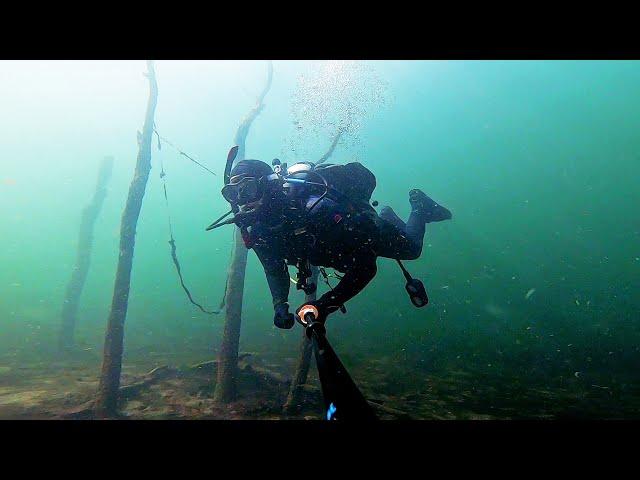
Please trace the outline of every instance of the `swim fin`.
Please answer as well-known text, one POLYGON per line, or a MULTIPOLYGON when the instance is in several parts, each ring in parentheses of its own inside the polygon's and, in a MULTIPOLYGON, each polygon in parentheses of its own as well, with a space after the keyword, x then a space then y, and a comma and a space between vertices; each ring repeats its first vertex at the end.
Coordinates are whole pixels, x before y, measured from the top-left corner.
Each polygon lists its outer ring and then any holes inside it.
POLYGON ((424 219, 425 223, 437 222, 447 220, 452 218, 452 213, 445 207, 437 203, 420 190, 418 189, 412 189, 409 193, 409 201, 413 211, 419 214, 424 219))

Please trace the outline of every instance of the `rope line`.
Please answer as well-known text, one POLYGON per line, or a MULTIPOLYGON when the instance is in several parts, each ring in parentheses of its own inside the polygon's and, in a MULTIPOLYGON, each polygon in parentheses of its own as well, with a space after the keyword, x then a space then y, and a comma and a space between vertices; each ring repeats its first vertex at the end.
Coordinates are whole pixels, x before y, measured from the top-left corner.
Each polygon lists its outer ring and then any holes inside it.
POLYGON ((199 162, 189 155, 176 146, 166 138, 160 135, 154 125, 154 133, 156 134, 158 141, 158 149, 161 150, 161 145, 160 140, 167 144, 177 151, 181 155, 185 157, 194 163, 210 173, 215 176, 217 176, 217 174, 204 165, 199 162))
MULTIPOLYGON (((180 280, 181 286, 191 303, 200 309, 203 313, 211 315, 216 315, 221 313, 222 305, 220 310, 207 310, 200 304, 194 300, 190 291, 184 281, 179 260, 177 254, 177 249, 172 226, 166 181, 166 174, 163 163, 162 156, 160 156, 160 164, 161 168, 160 177, 163 183, 163 187, 170 237, 169 243, 171 247, 171 254, 172 260, 180 280)), ((154 131, 158 138, 158 149, 161 150, 160 136, 154 126, 154 131)), ((185 153, 184 155, 190 158, 185 153)))

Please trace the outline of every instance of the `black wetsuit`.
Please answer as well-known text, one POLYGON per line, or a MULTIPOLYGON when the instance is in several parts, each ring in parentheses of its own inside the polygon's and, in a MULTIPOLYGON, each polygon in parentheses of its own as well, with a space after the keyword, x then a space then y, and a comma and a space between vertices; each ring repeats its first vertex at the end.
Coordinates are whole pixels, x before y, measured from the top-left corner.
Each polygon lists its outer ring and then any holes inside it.
POLYGON ((377 271, 376 260, 379 256, 404 260, 416 259, 420 256, 425 232, 425 220, 415 211, 411 213, 406 224, 395 215, 391 209, 383 210, 380 217, 368 203, 334 195, 328 195, 318 201, 321 191, 305 186, 287 194, 280 190, 268 193, 263 199, 263 204, 257 219, 249 229, 248 238, 264 268, 275 308, 289 301, 290 280, 287 265, 296 265, 298 261, 308 260, 312 265, 332 268, 345 274, 335 288, 321 296, 317 301, 330 313, 355 296, 372 280, 377 271))

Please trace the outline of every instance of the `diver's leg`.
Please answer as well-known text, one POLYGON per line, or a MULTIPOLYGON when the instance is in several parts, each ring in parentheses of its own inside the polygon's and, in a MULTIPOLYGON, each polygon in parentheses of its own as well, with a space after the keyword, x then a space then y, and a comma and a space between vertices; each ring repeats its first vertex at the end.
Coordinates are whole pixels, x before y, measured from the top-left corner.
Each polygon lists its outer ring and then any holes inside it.
POLYGON ((448 209, 434 201, 419 189, 414 189, 409 192, 409 201, 412 209, 406 224, 405 232, 410 239, 417 244, 418 242, 421 248, 425 232, 425 228, 426 224, 451 219, 452 215, 448 209))
POLYGON ((386 221, 390 223, 403 232, 405 230, 406 226, 405 222, 398 216, 392 208, 388 206, 383 206, 380 212, 379 217, 386 221))
POLYGON ((379 239, 377 251, 379 256, 404 260, 412 260, 418 258, 421 254, 426 227, 426 223, 438 222, 452 218, 452 214, 449 210, 435 202, 420 190, 414 189, 409 192, 409 199, 412 210, 406 223, 402 229, 401 222, 393 210, 387 207, 382 211, 377 222, 379 234, 379 239))
POLYGON ((381 218, 376 222, 378 229, 378 239, 375 246, 376 255, 383 257, 404 260, 412 260, 418 258, 421 252, 424 233, 425 232, 424 223, 422 226, 422 234, 420 234, 419 225, 415 225, 410 230, 398 228, 388 221, 381 218))

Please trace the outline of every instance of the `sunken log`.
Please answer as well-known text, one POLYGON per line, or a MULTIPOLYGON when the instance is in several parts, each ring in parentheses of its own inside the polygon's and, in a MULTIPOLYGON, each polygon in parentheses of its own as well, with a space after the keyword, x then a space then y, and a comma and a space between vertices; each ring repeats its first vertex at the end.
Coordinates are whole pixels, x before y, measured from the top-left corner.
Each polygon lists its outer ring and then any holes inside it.
POLYGON ((145 390, 155 383, 174 377, 178 376, 182 373, 178 370, 165 365, 164 366, 156 367, 136 381, 130 384, 120 387, 119 392, 119 400, 127 400, 137 395, 142 391, 145 390))

